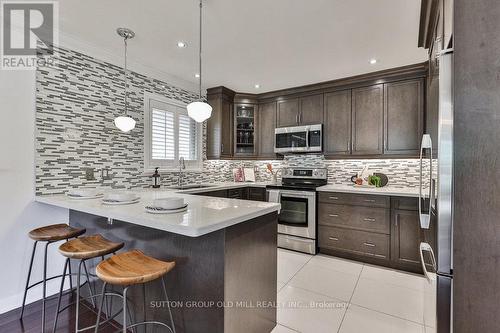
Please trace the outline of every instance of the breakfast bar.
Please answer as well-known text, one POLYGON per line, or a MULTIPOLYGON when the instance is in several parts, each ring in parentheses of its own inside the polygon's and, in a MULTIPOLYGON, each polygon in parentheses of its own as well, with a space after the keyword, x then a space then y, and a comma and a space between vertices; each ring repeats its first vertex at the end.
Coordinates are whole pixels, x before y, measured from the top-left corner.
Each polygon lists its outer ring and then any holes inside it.
MULTIPOLYGON (((276 324, 277 262, 277 216, 280 205, 273 203, 180 194, 172 191, 156 191, 146 190, 134 192, 141 198, 135 204, 106 206, 100 198, 85 200, 74 200, 65 195, 49 195, 36 197, 38 202, 69 209, 69 225, 86 229, 88 235, 99 234, 110 240, 125 243, 124 250, 138 249, 155 258, 167 261, 175 261, 175 267, 166 277, 166 286, 177 332, 270 332, 276 324), (182 197, 187 205, 187 211, 173 214, 152 214, 144 209, 157 198, 182 197)), ((146 302, 143 303, 142 288, 131 288, 128 295, 134 321, 143 320, 144 310, 149 320, 168 321, 168 313, 161 291, 161 284, 154 281, 146 285, 146 302)), ((92 272, 100 260, 88 263, 92 272)), ((120 310, 118 299, 112 306, 115 311, 120 310)), ((100 290, 98 278, 95 289, 100 290)))

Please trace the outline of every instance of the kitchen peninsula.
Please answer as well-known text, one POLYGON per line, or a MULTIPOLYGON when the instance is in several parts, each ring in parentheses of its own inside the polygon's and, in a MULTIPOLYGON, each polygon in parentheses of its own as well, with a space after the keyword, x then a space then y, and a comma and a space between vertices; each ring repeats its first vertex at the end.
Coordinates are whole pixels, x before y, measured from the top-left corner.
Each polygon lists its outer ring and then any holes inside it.
MULTIPOLYGON (((270 332, 276 324, 277 264, 277 237, 276 233, 278 204, 244 200, 189 195, 166 190, 144 190, 135 192, 141 197, 139 202, 131 205, 109 206, 103 205, 100 199, 80 200, 71 199, 64 195, 53 195, 37 196, 36 201, 69 209, 69 225, 86 228, 89 235, 98 233, 111 240, 125 242, 125 249, 138 249, 158 259, 176 262, 176 266, 166 280, 177 332, 270 332), (188 205, 188 210, 183 213, 157 215, 145 212, 145 206, 157 198, 173 197, 182 197, 188 205)), ((147 315, 157 320, 169 320, 166 308, 155 306, 161 303, 160 285, 152 284, 147 286, 147 315)), ((141 290, 131 289, 131 302, 134 308, 133 313, 141 318, 143 307, 141 290)), ((90 263, 91 271, 98 261, 90 263)))

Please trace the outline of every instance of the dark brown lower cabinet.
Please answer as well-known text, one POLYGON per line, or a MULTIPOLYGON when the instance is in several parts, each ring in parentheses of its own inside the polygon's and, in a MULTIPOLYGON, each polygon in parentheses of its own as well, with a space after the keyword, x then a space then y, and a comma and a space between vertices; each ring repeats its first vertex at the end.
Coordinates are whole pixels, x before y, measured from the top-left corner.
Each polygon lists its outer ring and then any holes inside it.
POLYGON ((227 190, 214 190, 216 191, 212 191, 193 193, 195 195, 209 196, 214 197, 220 197, 227 198, 228 192, 227 194, 227 190))
POLYGON ((222 190, 218 190, 195 193, 195 195, 199 195, 215 197, 219 197, 237 199, 259 201, 266 201, 266 189, 262 187, 242 187, 238 188, 234 188, 222 190))
POLYGON ((266 189, 262 187, 249 187, 248 190, 248 200, 259 201, 266 201, 266 189))
MULTIPOLYGON (((325 248, 342 252, 356 256, 362 256, 368 259, 374 259, 378 261, 388 261, 390 254, 390 236, 386 234, 375 233, 358 230, 335 227, 320 226, 319 239, 319 244, 321 248, 325 248)), ((354 257, 348 257, 352 259, 354 257)))
POLYGON ((228 189, 227 192, 227 198, 238 199, 247 199, 247 196, 248 190, 245 186, 245 188, 240 188, 228 189))
POLYGON ((417 208, 418 198, 378 196, 378 199, 372 199, 373 196, 352 194, 321 192, 318 208, 318 235, 320 252, 346 258, 417 273, 423 273, 420 261, 419 248, 421 242, 428 242, 435 249, 435 231, 433 227, 425 231, 420 228, 417 208), (382 202, 391 203, 384 208, 382 202))
POLYGON ((391 232, 392 242, 392 248, 391 259, 395 265, 412 271, 421 271, 421 266, 419 252, 419 245, 421 241, 421 235, 419 223, 418 211, 392 210, 392 228, 391 232))

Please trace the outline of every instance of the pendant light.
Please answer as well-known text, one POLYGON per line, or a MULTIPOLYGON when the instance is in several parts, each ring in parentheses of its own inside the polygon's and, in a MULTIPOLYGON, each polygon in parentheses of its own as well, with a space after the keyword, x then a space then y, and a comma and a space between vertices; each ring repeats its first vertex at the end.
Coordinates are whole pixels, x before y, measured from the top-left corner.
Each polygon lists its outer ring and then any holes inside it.
POLYGON ((202 0, 200 0, 199 5, 199 99, 187 105, 188 116, 197 122, 200 123, 210 118, 212 111, 212 107, 207 103, 203 100, 202 95, 202 0))
POLYGON ((127 28, 118 28, 116 33, 124 39, 124 72, 125 80, 124 78, 125 85, 124 110, 124 114, 115 118, 114 121, 115 126, 123 132, 127 133, 128 132, 135 128, 136 122, 132 117, 128 116, 128 98, 127 87, 128 83, 127 78, 128 74, 127 65, 127 40, 135 37, 135 33, 131 30, 127 28))

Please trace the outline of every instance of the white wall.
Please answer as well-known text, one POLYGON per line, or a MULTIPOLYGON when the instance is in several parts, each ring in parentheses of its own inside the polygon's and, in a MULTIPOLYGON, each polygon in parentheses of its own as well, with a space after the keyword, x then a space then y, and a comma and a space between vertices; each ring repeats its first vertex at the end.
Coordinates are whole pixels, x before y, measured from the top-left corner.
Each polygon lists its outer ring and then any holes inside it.
MULTIPOLYGON (((28 231, 36 227, 50 224, 68 222, 68 210, 57 208, 33 202, 34 196, 34 160, 35 102, 35 71, 0 71, 0 268, 0 314, 20 306, 33 243, 27 236, 28 231)), ((57 244, 52 244, 49 256, 49 276, 61 273, 64 261, 57 251, 57 244)), ((41 278, 43 258, 42 253, 43 247, 39 246, 38 254, 35 260, 32 278, 41 278)), ((28 303, 41 297, 41 288, 34 288, 28 296, 28 303)), ((54 280, 48 287, 49 294, 55 293, 58 289, 58 281, 54 280)))

